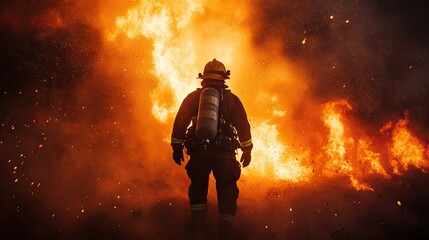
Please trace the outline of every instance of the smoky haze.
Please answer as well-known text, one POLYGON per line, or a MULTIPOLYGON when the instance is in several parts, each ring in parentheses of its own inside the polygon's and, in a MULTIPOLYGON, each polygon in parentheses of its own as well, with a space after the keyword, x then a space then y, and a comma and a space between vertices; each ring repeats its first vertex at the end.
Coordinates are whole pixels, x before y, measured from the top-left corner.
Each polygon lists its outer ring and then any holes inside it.
POLYGON ((406 1, 333 1, 261 1, 256 3, 254 31, 254 43, 257 48, 279 38, 283 43, 280 51, 289 59, 305 68, 310 85, 311 95, 323 102, 338 98, 348 99, 355 108, 355 114, 368 123, 383 124, 389 117, 398 116, 409 109, 413 118, 420 122, 429 121, 428 104, 428 73, 426 69, 428 62, 428 16, 424 12, 429 9, 428 4, 424 0, 411 3, 406 1), (306 38, 305 44, 301 43, 306 38))
MULTIPOLYGON (((84 14, 97 12, 98 5, 79 2, 59 3, 55 1, 40 2, 28 1, 19 1, 14 3, 2 3, 0 13, 1 43, 0 47, 1 85, 1 125, 2 129, 1 144, 1 230, 8 239, 47 239, 68 238, 72 239, 117 238, 124 236, 149 236, 153 228, 148 220, 157 217, 156 206, 169 184, 165 181, 166 173, 153 169, 154 162, 164 162, 165 157, 151 157, 146 149, 155 148, 149 140, 156 138, 153 130, 145 129, 144 134, 147 138, 143 140, 135 126, 135 111, 130 104, 130 100, 118 79, 126 79, 123 68, 118 72, 105 58, 112 58, 113 52, 106 52, 102 45, 100 29, 95 28, 84 14), (132 221, 133 229, 128 228, 132 221), (148 207, 154 205, 154 210, 148 207)), ((150 103, 142 96, 142 104, 147 111, 138 113, 150 117, 150 103)), ((152 117, 144 122, 151 127, 158 125, 152 117)), ((166 153, 169 145, 164 145, 159 150, 166 153)), ((182 190, 187 187, 179 182, 182 190)), ((174 194, 175 198, 185 194, 174 194)))
MULTIPOLYGON (((162 139, 171 130, 152 116, 150 94, 157 84, 152 72, 150 42, 142 37, 131 44, 119 36, 118 46, 103 40, 104 30, 94 19, 105 7, 101 2, 69 1, 63 4, 56 1, 17 1, 0 3, 0 79, 1 83, 0 126, 0 228, 4 239, 186 239, 188 222, 187 186, 189 182, 183 169, 173 164, 168 140, 162 139)), ((427 27, 427 4, 423 1, 412 4, 401 1, 257 1, 252 8, 253 17, 250 21, 253 48, 262 50, 273 41, 283 42, 279 51, 297 67, 304 70, 309 85, 307 94, 321 103, 339 98, 349 99, 354 107, 353 113, 363 122, 373 124, 377 130, 390 116, 398 117, 408 109, 416 127, 427 133, 428 112, 427 27)), ((345 177, 318 180, 309 184, 267 180, 267 187, 246 177, 239 182, 240 192, 237 228, 238 239, 401 239, 427 235, 428 193, 424 184, 429 176, 416 168, 406 174, 386 181, 374 179, 374 193, 353 190, 345 177)), ((213 186, 211 190, 209 209, 214 232, 216 209, 213 186)))

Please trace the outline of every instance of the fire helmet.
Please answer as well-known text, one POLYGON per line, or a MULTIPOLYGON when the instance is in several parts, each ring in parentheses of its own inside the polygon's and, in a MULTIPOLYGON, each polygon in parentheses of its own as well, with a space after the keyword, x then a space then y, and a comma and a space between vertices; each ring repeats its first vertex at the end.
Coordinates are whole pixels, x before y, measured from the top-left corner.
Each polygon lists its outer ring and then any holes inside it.
POLYGON ((198 78, 201 79, 210 79, 221 80, 230 79, 230 70, 226 70, 226 69, 223 63, 219 61, 214 58, 212 61, 210 61, 205 65, 203 74, 199 73, 198 78))

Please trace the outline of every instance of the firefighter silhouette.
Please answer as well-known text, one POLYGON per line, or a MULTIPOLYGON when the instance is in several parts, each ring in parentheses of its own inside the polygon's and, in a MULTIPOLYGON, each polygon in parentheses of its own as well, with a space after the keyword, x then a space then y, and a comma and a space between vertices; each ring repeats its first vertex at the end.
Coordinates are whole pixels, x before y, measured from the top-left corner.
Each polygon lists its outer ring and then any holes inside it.
POLYGON ((239 147, 243 152, 240 161, 243 167, 248 166, 251 160, 251 151, 253 146, 251 138, 250 126, 245 109, 239 98, 228 89, 225 80, 230 78, 230 70, 226 71, 224 64, 214 59, 205 65, 203 74, 199 73, 202 87, 190 93, 183 101, 175 119, 171 139, 171 145, 173 149, 173 159, 179 166, 184 159, 184 146, 190 158, 186 166, 187 173, 191 181, 188 191, 190 206, 192 229, 196 232, 204 232, 208 230, 207 211, 207 200, 209 177, 212 170, 215 178, 218 202, 218 239, 231 239, 233 235, 233 221, 236 213, 239 190, 236 183, 241 173, 241 165, 236 159, 236 151, 239 147))

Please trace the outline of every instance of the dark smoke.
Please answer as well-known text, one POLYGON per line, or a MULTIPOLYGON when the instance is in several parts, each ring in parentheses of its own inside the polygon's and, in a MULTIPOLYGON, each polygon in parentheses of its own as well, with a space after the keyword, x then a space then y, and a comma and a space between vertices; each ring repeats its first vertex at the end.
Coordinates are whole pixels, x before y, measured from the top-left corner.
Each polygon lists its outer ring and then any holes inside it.
POLYGON ((375 192, 358 192, 343 184, 347 179, 339 178, 335 179, 314 181, 313 186, 296 184, 286 188, 280 185, 269 190, 264 198, 257 201, 264 204, 256 206, 250 203, 240 207, 240 223, 238 227, 243 239, 390 239, 416 239, 428 235, 426 228, 428 223, 426 219, 428 214, 427 193, 424 186, 429 177, 412 169, 409 176, 392 179, 389 183, 384 182, 376 185, 375 192), (403 205, 396 205, 399 199, 403 205))
POLYGON ((275 1, 271 2, 261 1, 255 6, 257 16, 256 18, 254 43, 258 48, 273 39, 280 39, 283 43, 281 50, 285 56, 306 69, 310 83, 311 95, 315 96, 322 103, 333 99, 344 98, 351 102, 358 117, 368 123, 376 123, 378 127, 394 116, 398 117, 409 109, 413 120, 423 123, 429 121, 429 112, 427 107, 429 102, 429 74, 427 68, 429 61, 429 32, 428 28, 429 18, 427 14, 429 7, 428 1, 407 1, 403 0, 387 1, 347 1, 337 0, 294 1, 275 1), (306 44, 300 43, 306 37, 306 44))
MULTIPOLYGON (((182 169, 173 165, 168 144, 158 145, 160 124, 150 117, 145 121, 146 127, 139 133, 134 127, 137 121, 127 93, 119 84, 125 77, 118 72, 107 69, 102 59, 116 57, 105 52, 101 31, 91 24, 87 15, 98 11, 98 4, 79 4, 73 1, 15 1, 0 3, 0 190, 0 235, 2 239, 187 239, 189 228, 188 205, 185 192, 188 183, 182 169), (159 148, 160 154, 149 153, 155 147, 159 148), (144 141, 139 135, 149 136, 144 141)), ((254 45, 261 46, 272 38, 282 38, 285 44, 282 50, 287 57, 307 67, 312 83, 311 89, 321 102, 342 97, 352 101, 360 116, 369 121, 378 121, 390 114, 400 114, 407 108, 416 120, 424 124, 428 117, 426 107, 427 71, 424 67, 427 62, 427 28, 417 26, 428 22, 424 3, 409 5, 402 2, 393 2, 288 1, 277 3, 261 3, 256 6, 259 23, 254 45), (344 26, 338 19, 350 19, 350 25, 344 26), (301 45, 302 38, 307 36, 307 45, 301 45), (329 15, 334 15, 334 21, 329 20, 329 15), (335 64, 337 70, 328 67, 335 64)), ((401 239, 427 237, 428 193, 424 184, 429 176, 414 168, 404 176, 374 184, 375 192, 360 192, 353 190, 342 177, 307 184, 275 183, 268 191, 260 190, 249 182, 241 181, 237 227, 238 239, 401 239)), ((209 207, 212 236, 215 236, 216 216, 216 203, 212 187, 209 207)), ((151 116, 149 94, 141 99, 147 111, 137 113, 142 116, 151 116)), ((156 85, 144 76, 150 88, 156 85)))
MULTIPOLYGON (((118 185, 117 173, 112 171, 112 153, 126 158, 129 153, 123 152, 123 138, 118 129, 112 128, 104 122, 119 122, 117 114, 111 108, 112 99, 122 97, 122 92, 114 91, 106 85, 99 84, 95 87, 91 76, 96 58, 100 51, 101 41, 99 31, 77 17, 73 12, 89 11, 89 9, 74 8, 73 4, 60 4, 56 1, 17 1, 13 3, 2 3, 0 10, 0 37, 1 125, 0 150, 1 154, 0 181, 2 192, 0 199, 0 227, 3 239, 38 239, 79 238, 88 239, 96 235, 98 239, 104 236, 115 236, 117 230, 111 227, 120 225, 119 221, 111 216, 112 210, 121 207, 120 200, 114 197, 124 195, 131 182, 124 182, 125 192, 116 191, 109 196, 99 197, 100 182, 107 182, 113 186, 118 185), (110 225, 101 224, 110 220, 110 225), (107 145, 111 152, 105 152, 107 145)), ((121 105, 127 100, 123 100, 117 104, 121 105)), ((120 113, 126 115, 127 111, 120 113)))

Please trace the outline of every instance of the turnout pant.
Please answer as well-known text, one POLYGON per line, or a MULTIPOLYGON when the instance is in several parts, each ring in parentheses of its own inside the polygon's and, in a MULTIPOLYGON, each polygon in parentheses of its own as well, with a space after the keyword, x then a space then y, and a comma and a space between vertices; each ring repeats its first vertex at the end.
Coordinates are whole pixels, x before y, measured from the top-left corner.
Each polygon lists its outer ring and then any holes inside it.
POLYGON ((191 181, 188 192, 191 214, 198 214, 198 212, 207 212, 207 196, 208 192, 209 176, 212 170, 216 181, 216 186, 218 202, 219 221, 232 223, 237 209, 237 200, 239 191, 236 183, 240 176, 241 172, 240 165, 235 158, 235 155, 229 154, 224 156, 220 155, 213 155, 208 154, 204 155, 192 155, 186 167, 187 173, 191 181))

